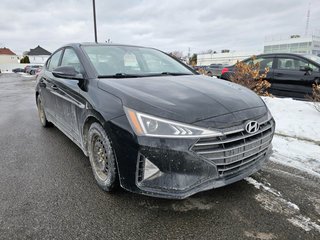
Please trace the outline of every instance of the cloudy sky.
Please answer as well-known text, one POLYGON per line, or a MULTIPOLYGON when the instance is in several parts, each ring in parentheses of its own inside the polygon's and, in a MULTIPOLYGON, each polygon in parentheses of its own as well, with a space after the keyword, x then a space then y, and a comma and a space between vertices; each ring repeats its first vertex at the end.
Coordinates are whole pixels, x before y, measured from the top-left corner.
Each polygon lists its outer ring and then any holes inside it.
MULTIPOLYGON (((266 1, 256 0, 124 0, 96 0, 98 33, 98 41, 103 42, 110 38, 113 43, 122 43, 156 47, 165 51, 171 51, 178 50, 187 53, 190 46, 192 52, 199 52, 211 49, 218 51, 222 49, 241 50, 253 50, 262 51, 265 36, 276 35, 304 34, 309 0, 270 0, 266 1)), ((30 0, 26 1, 10 0, 1 0, 0 7, 0 47, 6 46, 19 54, 25 51, 40 45, 51 52, 65 43, 74 42, 83 42, 94 41, 92 9, 92 0, 30 0)), ((320 34, 320 0, 310 0, 311 8, 309 30, 318 30, 320 34)))

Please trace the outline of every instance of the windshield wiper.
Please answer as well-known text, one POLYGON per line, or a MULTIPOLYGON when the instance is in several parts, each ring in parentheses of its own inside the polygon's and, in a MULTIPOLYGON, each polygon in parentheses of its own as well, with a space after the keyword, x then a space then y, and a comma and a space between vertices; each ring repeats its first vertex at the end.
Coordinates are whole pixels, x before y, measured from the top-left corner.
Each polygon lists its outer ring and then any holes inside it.
POLYGON ((122 73, 115 73, 117 74, 109 75, 99 75, 98 78, 132 78, 143 77, 143 75, 132 74, 122 73))
POLYGON ((189 75, 194 75, 190 73, 186 73, 172 72, 162 72, 161 75, 167 75, 174 76, 189 75))
POLYGON ((188 73, 170 72, 161 72, 163 73, 159 73, 141 74, 142 75, 136 74, 118 73, 111 75, 99 75, 98 78, 133 78, 146 77, 161 76, 165 75, 172 76, 191 75, 193 75, 194 74, 188 73))

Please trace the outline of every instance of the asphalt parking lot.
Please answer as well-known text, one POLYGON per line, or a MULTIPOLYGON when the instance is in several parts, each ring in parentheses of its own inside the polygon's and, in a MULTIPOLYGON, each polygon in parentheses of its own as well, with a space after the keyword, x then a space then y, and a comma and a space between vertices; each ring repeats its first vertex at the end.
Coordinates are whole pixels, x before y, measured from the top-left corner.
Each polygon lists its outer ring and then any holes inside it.
POLYGON ((181 201, 158 199, 130 193, 120 189, 116 193, 108 194, 99 189, 94 180, 89 162, 80 149, 55 127, 47 129, 42 128, 38 120, 34 96, 34 78, 21 76, 17 74, 1 74, 0 79, 0 228, 0 239, 260 239, 264 240, 277 239, 320 239, 320 179, 287 167, 270 162, 259 172, 247 179, 226 187, 201 193, 181 201))

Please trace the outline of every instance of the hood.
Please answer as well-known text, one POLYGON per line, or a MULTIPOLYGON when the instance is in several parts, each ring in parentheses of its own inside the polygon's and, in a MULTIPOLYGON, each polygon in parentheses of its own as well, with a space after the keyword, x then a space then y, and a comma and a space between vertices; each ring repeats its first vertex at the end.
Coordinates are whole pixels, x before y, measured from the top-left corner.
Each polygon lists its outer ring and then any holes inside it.
POLYGON ((253 92, 239 85, 219 79, 215 78, 198 75, 186 76, 165 76, 155 77, 133 78, 105 79, 100 79, 98 83, 99 88, 120 98, 125 106, 141 112, 169 119, 187 123, 193 123, 201 120, 215 117, 254 108, 265 107, 264 101, 253 92))

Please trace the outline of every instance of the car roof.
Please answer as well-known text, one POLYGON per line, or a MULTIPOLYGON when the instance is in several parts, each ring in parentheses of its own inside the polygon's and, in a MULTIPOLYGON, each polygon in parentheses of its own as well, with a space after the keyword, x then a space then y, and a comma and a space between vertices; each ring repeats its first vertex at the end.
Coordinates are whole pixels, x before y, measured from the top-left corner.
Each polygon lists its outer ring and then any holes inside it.
POLYGON ((256 56, 259 57, 288 57, 288 56, 301 58, 306 60, 318 66, 320 66, 320 64, 309 58, 308 55, 312 56, 312 54, 307 54, 291 53, 271 53, 269 54, 261 54, 256 56))
POLYGON ((142 46, 134 45, 124 44, 108 43, 103 43, 87 42, 84 42, 80 43, 70 43, 63 46, 64 47, 70 46, 73 47, 90 46, 117 46, 130 47, 147 48, 154 49, 156 48, 142 46))
POLYGON ((257 57, 263 56, 267 57, 267 56, 271 57, 278 56, 290 56, 305 57, 301 54, 295 53, 286 53, 282 52, 284 53, 278 52, 280 53, 266 53, 257 55, 257 57))

